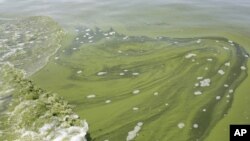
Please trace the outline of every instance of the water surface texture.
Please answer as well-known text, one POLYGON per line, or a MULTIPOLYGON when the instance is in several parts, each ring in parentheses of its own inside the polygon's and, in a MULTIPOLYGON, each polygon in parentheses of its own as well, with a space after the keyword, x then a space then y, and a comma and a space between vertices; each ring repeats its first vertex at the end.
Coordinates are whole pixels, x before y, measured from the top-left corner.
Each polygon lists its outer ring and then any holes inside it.
POLYGON ((0 0, 0 65, 2 73, 0 80, 0 106, 1 118, 0 139, 43 140, 61 140, 126 141, 134 140, 139 141, 152 140, 166 141, 170 140, 183 141, 203 140, 201 141, 228 140, 229 124, 249 124, 250 112, 248 108, 250 90, 248 86, 250 82, 248 74, 250 43, 250 2, 246 0, 233 1, 219 0, 208 0, 204 1, 196 0, 187 1, 181 0, 157 0, 153 1, 145 0, 126 1, 122 0, 109 0, 105 1, 97 0, 29 0, 25 1, 11 0, 0 0), (26 115, 32 111, 37 111, 33 119, 26 115), (22 120, 18 120, 15 114, 21 112, 22 120), (7 61, 11 68, 2 68, 7 61), (51 99, 55 99, 55 104, 50 105, 51 99), (19 78, 21 74, 26 74, 24 78, 19 78), (75 107, 68 106, 68 102, 75 107), (16 131, 10 134, 11 130, 16 131), (25 106, 30 107, 25 110, 25 106))

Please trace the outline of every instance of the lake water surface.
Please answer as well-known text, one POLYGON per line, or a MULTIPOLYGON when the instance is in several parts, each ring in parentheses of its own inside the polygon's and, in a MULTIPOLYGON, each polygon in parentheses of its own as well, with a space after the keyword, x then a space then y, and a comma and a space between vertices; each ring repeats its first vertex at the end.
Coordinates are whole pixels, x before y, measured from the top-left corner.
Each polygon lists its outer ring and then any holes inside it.
MULTIPOLYGON (((175 43, 178 38, 188 38, 185 40, 177 40, 184 44, 179 46, 196 47, 196 44, 189 44, 189 42, 199 42, 199 38, 204 37, 205 47, 209 47, 217 53, 224 52, 219 49, 213 43, 222 42, 222 45, 229 46, 225 39, 231 40, 244 49, 243 53, 250 52, 250 0, 188 0, 133 0, 129 1, 125 0, 27 0, 23 1, 17 0, 0 0, 0 23, 33 16, 49 16, 57 22, 69 33, 75 35, 75 27, 86 27, 92 29, 97 27, 105 31, 112 28, 119 33, 130 36, 135 36, 135 43, 123 44, 130 54, 137 50, 129 47, 133 45, 139 48, 141 52, 149 50, 141 50, 140 45, 138 40, 147 40, 145 47, 155 45, 156 50, 165 44, 175 43), (170 37, 158 43, 154 38, 159 36, 170 37), (145 39, 142 36, 150 37, 145 39)), ((60 52, 55 55, 62 56, 62 61, 50 61, 47 66, 39 72, 31 77, 37 84, 51 91, 57 92, 72 104, 76 106, 75 110, 81 117, 86 118, 90 125, 90 133, 94 140, 101 140, 111 138, 120 140, 122 137, 126 137, 129 128, 133 129, 134 124, 126 126, 126 111, 119 110, 124 105, 131 106, 119 98, 127 97, 122 95, 112 97, 114 101, 105 102, 115 104, 109 107, 100 104, 101 98, 94 101, 82 100, 85 104, 81 102, 77 96, 81 90, 82 98, 88 94, 83 92, 104 92, 108 96, 114 92, 120 92, 114 88, 107 89, 111 86, 118 86, 126 96, 126 90, 125 85, 129 88, 133 86, 134 77, 129 80, 125 79, 115 81, 116 77, 112 76, 106 79, 98 79, 91 75, 93 69, 100 69, 103 64, 107 68, 113 65, 116 66, 110 71, 116 71, 120 67, 119 63, 110 61, 106 58, 113 57, 126 65, 132 63, 126 67, 134 66, 133 61, 115 56, 113 52, 108 48, 115 44, 107 42, 107 50, 98 50, 101 43, 89 48, 87 47, 80 49, 79 53, 72 55, 71 52, 66 55, 60 52), (76 71, 90 77, 80 77, 73 75, 76 71), (88 66, 92 69, 82 70, 76 70, 80 66, 88 66), (79 58, 93 61, 95 63, 81 61, 79 58), (108 113, 118 113, 113 115, 108 115, 103 111, 110 110, 108 113), (92 53, 97 56, 104 56, 104 58, 93 57, 92 53), (98 117, 98 114, 109 117, 98 117), (61 73, 54 73, 58 71, 62 69, 61 73), (103 61, 95 61, 99 59, 103 59, 103 61), (67 95, 72 92, 73 96, 67 95), (102 118, 105 121, 99 122, 102 118), (99 51, 102 53, 94 53, 99 51), (112 120, 112 116, 116 118, 112 120), (123 124, 122 128, 119 124, 123 124)), ((208 120, 213 116, 215 122, 202 138, 202 140, 210 141, 217 140, 228 140, 228 126, 232 123, 250 123, 250 113, 248 109, 248 104, 250 100, 248 94, 250 90, 248 86, 250 79, 246 75, 250 73, 247 68, 245 75, 239 75, 239 81, 243 81, 234 86, 237 87, 234 93, 233 101, 230 106, 226 107, 227 113, 222 117, 220 111, 209 111, 211 116, 201 117, 208 120)), ((156 117, 142 117, 148 120, 145 123, 145 132, 142 126, 142 135, 138 137, 138 141, 147 139, 156 140, 161 139, 160 136, 155 137, 153 131, 149 131, 150 128, 159 130, 159 134, 166 139, 162 134, 166 132, 170 135, 176 135, 175 130, 172 132, 168 131, 166 127, 152 124, 146 128, 148 122, 154 121, 156 117)), ((166 54, 170 57, 165 58, 173 68, 184 62, 178 56, 172 56, 177 60, 171 61, 171 55, 181 53, 178 51, 166 50, 166 54)), ((181 117, 179 116, 171 116, 178 110, 174 109, 165 115, 166 122, 162 116, 157 123, 166 123, 181 117)), ((146 67, 141 69, 142 73, 155 67, 160 67, 155 65, 163 60, 152 62, 150 56, 141 66, 146 64, 151 67, 146 67)), ((144 82, 151 79, 153 75, 142 75, 143 79, 138 81, 138 85, 144 85, 148 93, 151 91, 144 82)), ((177 86, 169 84, 167 79, 161 83, 166 83, 166 88, 170 89, 177 86)), ((184 84, 179 86, 178 89, 185 90, 185 84, 189 83, 188 80, 183 80, 184 84)), ((140 119, 139 115, 135 119, 131 118, 129 113, 127 118, 131 120, 131 124, 140 119)), ((150 109, 156 107, 162 110, 161 107, 157 107, 158 102, 152 102, 150 109)), ((140 99, 129 99, 132 104, 144 98, 148 100, 147 96, 140 99)), ((173 98, 173 102, 177 102, 185 103, 181 96, 178 100, 173 98)), ((233 59, 231 54, 232 62, 238 59, 242 60, 239 56, 233 59)), ((229 81, 234 74, 231 74, 224 82, 229 81)), ((190 132, 184 132, 184 136, 189 137, 190 132)), ((184 126, 182 122, 175 127, 180 127, 184 126)), ((192 123, 196 116, 193 118, 187 119, 192 123)), ((204 57, 210 53, 202 52, 197 53, 203 53, 204 57)), ((168 72, 168 67, 163 71, 157 73, 168 72)), ((159 51, 157 55, 161 56, 163 52, 159 51)), ((219 58, 228 59, 223 58, 225 54, 221 54, 219 58)), ((132 107, 135 111, 139 109, 138 107, 132 107)), ((144 115, 150 114, 146 109, 144 115)), ((177 77, 172 80, 182 80, 177 77)), ((250 65, 246 60, 246 67, 250 65)), ((139 93, 140 91, 135 89, 134 92, 139 93)), ((185 111, 185 106, 180 109, 185 111)), ((198 128, 195 123, 193 128, 198 128)), ((150 111, 156 115, 154 110, 150 111)), ((197 130, 193 132, 199 134, 197 130)), ((172 84, 178 84, 177 81, 172 84)), ((194 104, 192 108, 196 109, 194 104)), ((168 90, 172 92, 176 90, 168 90)))

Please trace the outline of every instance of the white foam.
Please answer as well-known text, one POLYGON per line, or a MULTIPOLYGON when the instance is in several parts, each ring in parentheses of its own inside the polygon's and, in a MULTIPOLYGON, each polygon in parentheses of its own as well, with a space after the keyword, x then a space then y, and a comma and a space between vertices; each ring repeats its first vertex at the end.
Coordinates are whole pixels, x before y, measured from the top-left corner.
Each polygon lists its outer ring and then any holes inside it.
POLYGON ((138 109, 140 108, 136 107, 131 108, 135 111, 140 110, 138 109))
POLYGON ((133 73, 132 74, 132 75, 137 76, 139 75, 139 73, 135 72, 133 73))
POLYGON ((181 129, 185 127, 185 124, 183 122, 179 122, 181 123, 178 123, 177 127, 181 129))
POLYGON ((127 135, 126 141, 130 141, 135 139, 136 137, 137 135, 138 137, 138 133, 141 129, 143 124, 142 122, 138 122, 136 126, 135 126, 133 130, 128 132, 128 137, 127 135))
POLYGON ((214 60, 212 58, 208 58, 208 59, 206 60, 210 62, 214 60))
POLYGON ((220 75, 224 75, 226 73, 222 70, 218 70, 218 72, 220 75))
POLYGON ((203 77, 197 77, 197 80, 199 80, 203 79, 203 77))
POLYGON ((199 85, 199 83, 195 83, 195 85, 193 86, 198 87, 199 85))
POLYGON ((246 67, 245 66, 241 66, 240 69, 242 70, 246 70, 246 67))
POLYGON ((109 35, 114 35, 116 33, 114 32, 109 32, 109 35))
POLYGON ((83 72, 80 70, 76 72, 78 73, 76 74, 81 74, 83 72))
POLYGON ((210 84, 211 80, 209 79, 202 79, 204 80, 200 81, 200 85, 201 87, 205 87, 210 86, 210 84))
POLYGON ((190 58, 197 56, 196 54, 190 53, 186 55, 185 58, 189 59, 190 58))
POLYGON ((158 92, 154 92, 154 96, 158 96, 159 93, 158 92))
POLYGON ((227 47, 222 47, 226 50, 229 50, 229 48, 227 47))
POLYGON ((100 76, 107 74, 107 72, 98 72, 97 75, 100 76))
POLYGON ((106 104, 111 103, 111 100, 106 100, 105 102, 106 104))
POLYGON ((235 90, 231 89, 230 88, 229 93, 233 93, 234 91, 235 90))
POLYGON ((201 44, 201 39, 199 39, 195 42, 199 44, 200 42, 201 44))
POLYGON ((121 76, 125 75, 126 74, 122 72, 118 74, 120 75, 121 76))
POLYGON ((87 133, 88 129, 88 125, 86 121, 81 121, 81 126, 76 126, 64 127, 60 125, 59 126, 53 123, 47 124, 49 123, 44 124, 39 130, 38 132, 32 131, 31 131, 24 129, 19 130, 17 131, 21 134, 20 139, 21 140, 35 140, 54 141, 61 141, 65 140, 74 141, 87 141, 85 137, 87 133))
POLYGON ((194 95, 201 95, 203 93, 200 91, 196 91, 195 90, 194 95))
POLYGON ((197 124, 193 124, 193 128, 198 128, 200 126, 197 124))
POLYGON ((90 95, 88 95, 87 98, 95 98, 97 96, 93 94, 90 95))
POLYGON ((123 40, 127 40, 128 38, 128 36, 125 36, 124 38, 123 36, 123 40))
POLYGON ((136 89, 138 90, 135 90, 131 93, 135 94, 139 94, 140 92, 140 90, 136 89))
POLYGON ((89 36, 88 38, 89 40, 93 38, 93 36, 89 36))
POLYGON ((228 62, 224 64, 226 65, 224 66, 228 66, 229 67, 230 66, 230 62, 228 62))
POLYGON ((216 96, 216 100, 220 100, 221 98, 221 96, 216 96))

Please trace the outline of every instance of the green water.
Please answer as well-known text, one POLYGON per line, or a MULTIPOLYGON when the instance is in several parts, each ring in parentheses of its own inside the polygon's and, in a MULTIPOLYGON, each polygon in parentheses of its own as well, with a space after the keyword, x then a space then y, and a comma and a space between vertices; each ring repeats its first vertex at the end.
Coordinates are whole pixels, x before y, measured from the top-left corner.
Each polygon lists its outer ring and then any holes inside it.
POLYGON ((57 93, 64 98, 71 104, 75 105, 74 110, 80 115, 82 119, 86 119, 89 125, 89 132, 92 139, 99 141, 107 139, 117 141, 124 140, 133 129, 138 122, 144 122, 135 140, 205 140, 209 141, 218 140, 228 140, 229 124, 238 123, 248 124, 250 113, 248 109, 249 98, 248 93, 250 80, 247 76, 249 72, 249 63, 246 55, 249 51, 249 24, 250 4, 247 0, 236 1, 215 1, 211 0, 203 2, 196 0, 187 2, 179 0, 174 2, 161 0, 153 1, 124 1, 120 0, 101 1, 97 0, 91 1, 46 1, 33 1, 23 2, 13 0, 9 1, 0 1, 0 16, 1 22, 12 21, 19 17, 27 17, 37 15, 50 16, 61 25, 67 34, 61 47, 44 68, 30 77, 38 86, 57 93), (201 87, 199 83, 205 79, 210 79, 209 86, 201 87), (111 27, 114 29, 115 33, 106 37, 111 27), (102 30, 95 30, 96 26, 102 30), (85 31, 88 27, 92 31, 85 31), (94 98, 87 98, 94 95, 94 98), (230 61, 230 66, 226 65, 230 61), (195 86, 197 82, 200 86, 195 86), (84 37, 87 33, 91 34, 84 37))

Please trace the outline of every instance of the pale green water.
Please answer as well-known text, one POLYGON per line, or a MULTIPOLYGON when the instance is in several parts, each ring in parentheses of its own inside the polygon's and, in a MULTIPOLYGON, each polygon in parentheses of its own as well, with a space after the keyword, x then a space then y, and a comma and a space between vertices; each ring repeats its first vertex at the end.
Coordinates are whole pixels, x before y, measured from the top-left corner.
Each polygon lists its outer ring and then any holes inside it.
MULTIPOLYGON (((209 36, 224 37, 238 43, 249 52, 250 22, 250 4, 247 0, 231 1, 219 0, 221 1, 212 0, 202 1, 194 0, 187 2, 183 0, 171 1, 158 0, 154 1, 145 0, 131 1, 114 0, 110 1, 92 0, 87 0, 83 1, 77 0, 62 0, 48 1, 50 0, 34 1, 30 0, 28 1, 0 0, 0 20, 7 21, 22 17, 27 17, 37 15, 41 15, 50 16, 66 29, 66 31, 72 32, 76 26, 97 27, 104 29, 113 28, 120 33, 131 35, 142 35, 152 37, 159 36, 176 37, 180 37, 184 38, 198 36, 196 37, 209 36)), ((102 139, 103 132, 97 130, 107 126, 104 124, 110 124, 110 121, 93 124, 102 118, 95 115, 103 109, 98 108, 98 99, 96 108, 90 104, 89 107, 83 110, 80 108, 88 107, 88 104, 83 104, 83 107, 77 102, 77 96, 70 97, 66 92, 76 92, 79 90, 86 92, 91 92, 95 85, 85 83, 89 86, 71 90, 69 85, 65 90, 59 88, 62 86, 66 86, 68 79, 64 78, 71 73, 69 70, 59 65, 51 65, 55 62, 52 61, 45 69, 52 69, 51 74, 47 74, 46 70, 41 71, 34 78, 39 85, 45 87, 49 90, 53 90, 60 93, 73 104, 80 105, 80 107, 76 107, 77 113, 88 119, 93 128, 90 127, 90 131, 93 131, 92 137, 102 139), (51 76, 56 77, 52 80, 47 82, 40 78, 45 78, 51 76), (59 77, 53 74, 53 72, 63 72, 58 73, 59 77), (56 82, 54 86, 49 84, 56 82), (85 114, 90 113, 89 116, 85 114)), ((247 106, 250 99, 247 95, 250 91, 247 86, 250 80, 248 77, 236 90, 234 100, 227 116, 226 116, 213 126, 213 130, 206 134, 206 140, 210 141, 219 139, 228 140, 228 125, 231 123, 249 123, 249 119, 250 113, 247 106)), ((124 137, 128 130, 121 132, 117 131, 117 136, 114 135, 109 137, 117 138, 124 137)), ((104 85, 100 82, 95 84, 101 87, 100 91, 106 90, 104 85)), ((79 65, 77 61, 79 57, 72 58, 72 64, 79 65)), ((127 102, 114 105, 118 107, 123 105, 127 106, 127 102)), ((138 140, 145 140, 146 136, 139 136, 138 140)), ((154 130, 159 124, 152 124, 154 130)), ((142 134, 153 133, 148 131, 142 132, 142 134)), ((157 139, 153 134, 150 139, 157 139)), ((174 120, 180 118, 179 116, 174 116, 174 120)), ((130 83, 130 81, 124 81, 121 83, 130 83)), ((110 114, 115 109, 110 108, 110 114)), ((110 130, 116 129, 116 126, 115 125, 110 130)), ((101 113, 102 116, 108 113, 101 113)), ((161 130, 162 134, 166 131, 161 130)), ((89 59, 95 60, 95 57, 89 59)), ((184 85, 189 82, 183 82, 184 85)), ((121 86, 119 82, 117 87, 121 86)), ((165 122, 159 121, 160 124, 165 122)), ((89 69, 93 66, 89 65, 89 69)), ((76 83, 73 81, 69 83, 76 83)), ((219 118, 215 116, 213 118, 219 118)))

